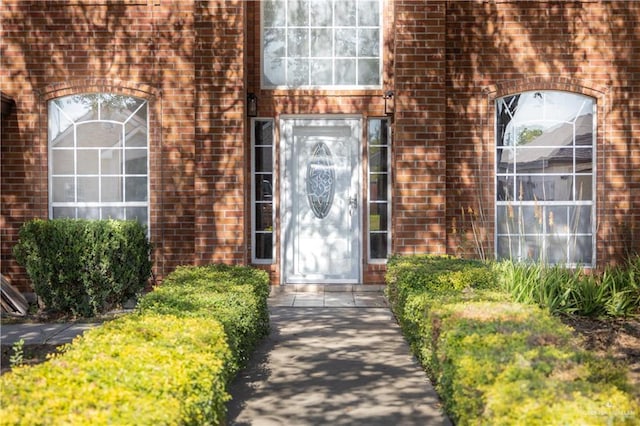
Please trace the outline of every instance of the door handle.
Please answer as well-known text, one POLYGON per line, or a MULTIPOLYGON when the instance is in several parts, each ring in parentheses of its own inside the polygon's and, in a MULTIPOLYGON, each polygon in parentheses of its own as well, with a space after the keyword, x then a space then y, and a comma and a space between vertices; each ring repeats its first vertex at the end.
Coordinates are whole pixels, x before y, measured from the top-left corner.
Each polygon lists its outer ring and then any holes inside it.
POLYGON ((353 216, 354 212, 357 210, 357 206, 358 202, 357 201, 357 197, 350 197, 349 200, 349 212, 350 216, 353 216))

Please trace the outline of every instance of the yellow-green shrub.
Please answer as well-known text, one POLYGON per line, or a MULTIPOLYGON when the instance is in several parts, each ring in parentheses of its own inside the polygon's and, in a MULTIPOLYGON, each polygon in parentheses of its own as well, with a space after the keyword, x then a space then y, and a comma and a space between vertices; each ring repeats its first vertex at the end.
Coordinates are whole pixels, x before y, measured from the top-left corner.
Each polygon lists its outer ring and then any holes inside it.
POLYGON ((435 383, 447 411, 458 425, 563 425, 638 424, 640 420, 638 405, 627 387, 626 372, 609 360, 600 358, 578 347, 569 329, 546 311, 534 306, 509 302, 507 294, 484 289, 443 289, 428 283, 439 282, 438 274, 448 275, 441 259, 435 259, 436 267, 423 266, 431 260, 422 256, 417 259, 392 259, 388 269, 396 280, 388 280, 389 293, 404 296, 390 299, 392 308, 398 319, 413 350, 435 383), (432 276, 411 282, 424 271, 428 271, 432 276))
POLYGON ((231 356, 221 324, 213 318, 182 318, 166 315, 144 315, 134 314, 109 322, 77 339, 62 353, 42 364, 30 367, 19 367, 2 377, 2 395, 0 425, 105 425, 109 424, 134 425, 220 424, 228 396, 225 389, 226 376, 223 367, 231 356))
POLYGON ((160 287, 143 297, 135 313, 116 319, 86 333, 65 348, 64 352, 38 366, 17 368, 0 377, 0 425, 47 425, 51 424, 96 425, 118 424, 153 425, 223 425, 226 410, 225 403, 229 398, 226 387, 259 341, 269 330, 267 303, 269 280, 265 272, 245 267, 212 265, 204 267, 183 267, 169 275, 160 287))

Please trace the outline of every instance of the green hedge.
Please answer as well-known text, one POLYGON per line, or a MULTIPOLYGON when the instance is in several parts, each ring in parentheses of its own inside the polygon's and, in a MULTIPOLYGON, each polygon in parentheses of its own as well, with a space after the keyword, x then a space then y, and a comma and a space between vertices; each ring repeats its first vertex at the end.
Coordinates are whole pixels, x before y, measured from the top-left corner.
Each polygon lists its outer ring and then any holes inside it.
POLYGON ((133 424, 140 425, 216 425, 225 423, 225 403, 230 398, 226 388, 255 345, 268 331, 268 314, 266 301, 269 283, 267 273, 247 268, 220 265, 203 267, 183 267, 169 275, 161 286, 141 299, 139 308, 132 314, 116 319, 86 333, 67 346, 65 351, 42 364, 31 367, 19 367, 0 377, 0 425, 68 424, 79 425, 133 424))
POLYGON ((91 316, 119 304, 140 293, 145 287, 151 274, 150 247, 144 227, 135 221, 57 219, 53 220, 36 219, 26 223, 20 228, 18 244, 13 249, 18 262, 26 268, 35 292, 43 301, 48 308, 76 315, 91 316))
POLYGON ((510 302, 508 294, 494 291, 495 283, 472 280, 455 288, 431 284, 450 280, 446 277, 468 267, 472 270, 479 267, 491 269, 488 265, 482 266, 463 260, 419 256, 406 258, 392 258, 388 265, 388 289, 391 305, 414 351, 434 382, 447 412, 458 425, 560 425, 639 424, 640 410, 628 387, 625 370, 606 359, 600 358, 580 348, 568 328, 557 319, 538 307, 510 302), (444 265, 456 263, 451 273, 444 265))
POLYGON ((162 285, 142 299, 139 304, 139 309, 143 312, 150 312, 188 317, 208 317, 214 314, 224 327, 234 356, 234 363, 231 367, 234 371, 242 367, 259 341, 269 333, 269 318, 267 304, 269 292, 269 281, 268 274, 261 270, 239 266, 219 265, 197 267, 179 267, 163 281, 162 285))

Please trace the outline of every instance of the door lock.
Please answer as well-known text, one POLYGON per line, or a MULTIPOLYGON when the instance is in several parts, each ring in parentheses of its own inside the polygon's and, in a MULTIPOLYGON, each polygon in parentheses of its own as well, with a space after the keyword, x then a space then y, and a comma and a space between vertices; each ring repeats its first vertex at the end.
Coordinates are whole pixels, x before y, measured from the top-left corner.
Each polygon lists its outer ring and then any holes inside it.
POLYGON ((357 201, 357 197, 350 197, 349 200, 349 212, 350 216, 353 216, 354 212, 356 211, 358 202, 357 201))

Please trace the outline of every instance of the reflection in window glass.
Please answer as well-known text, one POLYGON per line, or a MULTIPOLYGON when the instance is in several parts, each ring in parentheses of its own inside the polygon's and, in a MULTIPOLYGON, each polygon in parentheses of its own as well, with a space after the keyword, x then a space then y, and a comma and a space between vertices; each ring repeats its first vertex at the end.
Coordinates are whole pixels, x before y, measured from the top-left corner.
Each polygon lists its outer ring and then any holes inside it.
POLYGON ((148 226, 148 145, 147 100, 107 93, 72 95, 49 101, 48 134, 50 167, 50 214, 51 218, 134 219, 148 226))
POLYGON ((290 87, 333 87, 338 88, 347 86, 366 87, 380 87, 381 77, 382 23, 381 0, 266 0, 260 2, 262 13, 262 86, 269 88, 281 86, 290 87))
POLYGON ((496 101, 496 251, 499 258, 538 261, 553 263, 593 265, 593 176, 595 129, 595 104, 592 98, 572 93, 555 91, 531 91, 501 98, 496 101))
POLYGON ((252 262, 269 264, 274 261, 274 180, 273 169, 274 165, 273 154, 274 147, 273 140, 274 124, 272 119, 252 119, 252 149, 251 160, 252 184, 251 188, 252 216, 252 262))
POLYGON ((390 227, 390 210, 391 206, 389 190, 390 168, 390 149, 391 143, 388 119, 374 118, 368 120, 368 238, 369 261, 385 261, 390 253, 390 240, 391 236, 390 227))

